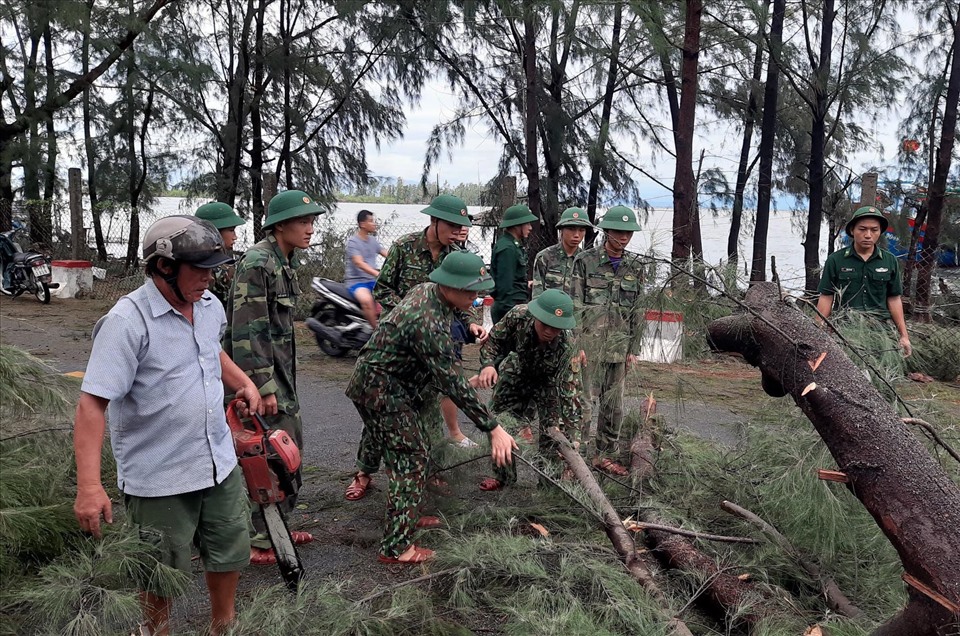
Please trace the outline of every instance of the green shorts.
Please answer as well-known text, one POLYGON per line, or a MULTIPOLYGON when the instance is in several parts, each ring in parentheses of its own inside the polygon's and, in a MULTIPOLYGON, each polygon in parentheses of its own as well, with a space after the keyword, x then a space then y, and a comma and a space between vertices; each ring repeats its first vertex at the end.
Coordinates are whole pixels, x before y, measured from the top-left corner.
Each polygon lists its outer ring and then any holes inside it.
POLYGON ((196 491, 164 497, 140 497, 128 495, 124 496, 128 521, 139 530, 141 540, 157 547, 160 552, 158 560, 166 565, 187 572, 191 571, 192 546, 197 546, 206 572, 228 572, 242 569, 249 563, 250 543, 248 526, 250 511, 241 470, 238 465, 225 480, 215 486, 196 491))

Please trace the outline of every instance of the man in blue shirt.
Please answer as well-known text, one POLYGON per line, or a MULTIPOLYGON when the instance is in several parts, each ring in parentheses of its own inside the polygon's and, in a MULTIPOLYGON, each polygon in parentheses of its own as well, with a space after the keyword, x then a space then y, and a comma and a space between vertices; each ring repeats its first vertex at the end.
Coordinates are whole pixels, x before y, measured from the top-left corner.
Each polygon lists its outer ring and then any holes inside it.
POLYGON ((348 238, 346 245, 345 274, 345 283, 360 305, 366 319, 372 329, 377 328, 378 316, 377 306, 372 293, 379 271, 376 267, 376 257, 379 255, 386 258, 387 252, 376 239, 377 223, 374 214, 368 210, 361 210, 357 216, 358 230, 356 234, 348 238))
MULTIPOLYGON (((117 465, 118 487, 123 493, 129 522, 139 529, 141 539, 158 547, 160 562, 191 572, 191 544, 197 545, 205 568, 212 609, 211 634, 220 635, 232 621, 239 572, 250 560, 246 496, 223 406, 224 384, 249 404, 250 409, 263 413, 257 386, 222 351, 219 341, 227 325, 222 305, 207 291, 213 269, 230 261, 217 230, 209 222, 188 216, 171 216, 153 223, 144 238, 147 281, 139 288, 121 299, 95 326, 94 341, 76 412, 74 437, 77 472, 77 491, 74 512, 82 529, 100 537, 102 520, 112 523, 112 505, 101 481, 100 460, 108 407, 111 445, 117 465)), ((146 584, 140 598, 145 617, 141 633, 167 635, 172 600, 167 591, 146 584)))

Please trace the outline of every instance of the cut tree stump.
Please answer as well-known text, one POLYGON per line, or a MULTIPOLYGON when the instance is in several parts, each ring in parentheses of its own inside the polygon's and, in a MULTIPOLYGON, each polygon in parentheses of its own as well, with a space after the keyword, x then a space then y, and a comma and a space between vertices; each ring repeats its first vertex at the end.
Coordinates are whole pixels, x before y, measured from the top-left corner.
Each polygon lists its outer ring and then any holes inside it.
MULTIPOLYGON (((708 325, 710 344, 717 351, 738 353, 761 371, 763 387, 771 394, 789 394, 813 424, 836 461, 838 470, 848 477, 847 487, 863 504, 898 552, 906 573, 952 604, 960 603, 960 490, 916 437, 904 425, 892 407, 866 379, 838 345, 807 316, 780 298, 776 283, 756 283, 747 293, 744 301, 750 312, 719 319, 708 325)), ((908 606, 875 633, 885 636, 932 636, 945 633, 959 619, 949 608, 911 587, 908 606)))

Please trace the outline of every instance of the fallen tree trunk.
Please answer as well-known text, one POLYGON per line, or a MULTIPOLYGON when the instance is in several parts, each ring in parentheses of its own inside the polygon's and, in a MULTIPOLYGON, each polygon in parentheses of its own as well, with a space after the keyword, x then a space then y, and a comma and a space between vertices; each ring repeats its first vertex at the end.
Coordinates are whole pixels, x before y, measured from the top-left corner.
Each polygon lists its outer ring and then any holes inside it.
POLYGON ((713 349, 742 354, 747 362, 760 368, 768 394, 789 394, 815 427, 846 477, 851 492, 861 501, 898 552, 906 572, 934 594, 918 594, 913 586, 908 607, 876 633, 886 636, 935 636, 956 622, 960 598, 960 488, 955 484, 831 337, 816 326, 812 320, 781 299, 774 283, 757 283, 748 292, 744 302, 751 312, 714 320, 707 329, 713 349))
POLYGON ((633 538, 623 525, 619 515, 610 503, 582 457, 557 427, 552 427, 547 430, 547 434, 558 443, 560 453, 591 500, 600 508, 606 533, 631 576, 642 585, 652 597, 660 603, 664 610, 665 617, 673 632, 679 636, 693 636, 683 620, 669 614, 669 600, 653 579, 653 575, 638 556, 633 538))

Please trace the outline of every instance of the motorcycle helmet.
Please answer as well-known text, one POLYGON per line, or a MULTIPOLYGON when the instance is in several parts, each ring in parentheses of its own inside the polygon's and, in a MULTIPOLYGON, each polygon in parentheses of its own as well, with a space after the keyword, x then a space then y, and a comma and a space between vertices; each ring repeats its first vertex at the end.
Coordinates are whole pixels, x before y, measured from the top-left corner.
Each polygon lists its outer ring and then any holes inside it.
POLYGON ((187 263, 200 268, 211 269, 230 262, 234 260, 225 252, 222 239, 219 232, 210 222, 192 216, 182 215, 175 215, 159 219, 150 226, 144 236, 143 245, 143 257, 148 263, 161 256, 177 263, 187 263))

